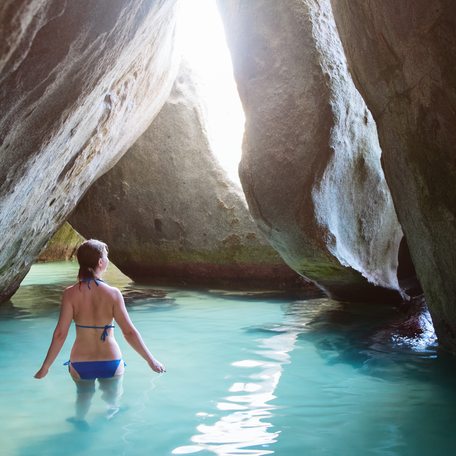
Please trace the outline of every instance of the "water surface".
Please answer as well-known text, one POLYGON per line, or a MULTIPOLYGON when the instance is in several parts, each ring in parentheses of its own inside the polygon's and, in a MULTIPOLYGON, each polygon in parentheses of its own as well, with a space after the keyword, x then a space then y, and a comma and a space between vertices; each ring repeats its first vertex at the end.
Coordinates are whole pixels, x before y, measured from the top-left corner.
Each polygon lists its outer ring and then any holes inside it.
POLYGON ((84 429, 67 421, 74 413, 75 387, 63 364, 68 358, 74 334, 74 328, 47 377, 40 381, 32 379, 46 352, 56 322, 61 290, 73 282, 77 269, 73 262, 35 265, 10 303, 0 308, 0 361, 3 368, 0 401, 1 416, 0 437, 2 455, 60 455, 105 454, 162 456, 174 454, 223 455, 278 455, 282 456, 315 455, 447 455, 456 450, 456 440, 452 425, 456 421, 455 366, 453 360, 438 351, 432 337, 408 340, 400 337, 392 329, 401 312, 389 307, 342 304, 315 295, 297 299, 272 295, 153 288, 135 285, 113 269, 107 274, 106 280, 124 291, 131 317, 154 354, 166 364, 168 373, 155 375, 115 330, 127 363, 121 412, 112 419, 107 419, 105 405, 97 391, 84 429))

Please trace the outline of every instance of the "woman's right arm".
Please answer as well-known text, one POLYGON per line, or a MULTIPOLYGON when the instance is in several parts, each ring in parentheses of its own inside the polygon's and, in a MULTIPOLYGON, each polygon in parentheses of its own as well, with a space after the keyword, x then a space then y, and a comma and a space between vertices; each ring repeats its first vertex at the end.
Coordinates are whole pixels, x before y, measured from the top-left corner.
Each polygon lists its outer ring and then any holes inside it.
POLYGON ((135 351, 142 356, 153 370, 158 373, 166 372, 164 365, 154 358, 147 347, 138 331, 133 324, 128 314, 123 297, 119 290, 115 289, 114 318, 121 330, 125 338, 135 351))
POLYGON ((67 290, 65 291, 62 296, 59 319, 53 334, 52 340, 46 356, 41 367, 34 377, 40 379, 46 376, 51 365, 52 365, 60 351, 67 337, 69 329, 73 316, 73 308, 68 296, 67 290))

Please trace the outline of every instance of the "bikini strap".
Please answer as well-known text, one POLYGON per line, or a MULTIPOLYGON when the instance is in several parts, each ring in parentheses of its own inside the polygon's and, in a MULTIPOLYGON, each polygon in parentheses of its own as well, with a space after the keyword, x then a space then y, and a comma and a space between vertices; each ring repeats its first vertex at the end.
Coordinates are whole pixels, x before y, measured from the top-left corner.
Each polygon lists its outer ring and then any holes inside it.
POLYGON ((115 326, 111 324, 110 325, 100 326, 94 326, 80 325, 76 323, 75 322, 76 327, 85 328, 103 329, 103 331, 100 338, 102 341, 106 341, 105 340, 108 335, 108 329, 113 328, 115 328, 115 326))
POLYGON ((99 282, 103 282, 104 284, 104 280, 97 278, 83 278, 79 280, 79 290, 80 288, 82 283, 87 283, 88 288, 91 289, 90 286, 90 282, 93 280, 98 288, 99 284, 99 282))
POLYGON ((106 338, 108 335, 108 329, 110 328, 114 328, 114 325, 105 325, 102 333, 100 339, 104 342, 106 338))

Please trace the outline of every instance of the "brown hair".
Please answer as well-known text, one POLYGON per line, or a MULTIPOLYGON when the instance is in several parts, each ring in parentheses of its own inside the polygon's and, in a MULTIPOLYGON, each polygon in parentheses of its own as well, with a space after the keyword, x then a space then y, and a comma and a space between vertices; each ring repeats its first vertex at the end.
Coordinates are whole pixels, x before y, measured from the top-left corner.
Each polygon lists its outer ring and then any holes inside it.
POLYGON ((82 243, 79 247, 77 251, 77 257, 80 268, 79 267, 78 279, 90 278, 94 278, 95 270, 98 264, 99 259, 103 258, 105 252, 108 253, 108 249, 107 244, 98 240, 91 239, 82 243))

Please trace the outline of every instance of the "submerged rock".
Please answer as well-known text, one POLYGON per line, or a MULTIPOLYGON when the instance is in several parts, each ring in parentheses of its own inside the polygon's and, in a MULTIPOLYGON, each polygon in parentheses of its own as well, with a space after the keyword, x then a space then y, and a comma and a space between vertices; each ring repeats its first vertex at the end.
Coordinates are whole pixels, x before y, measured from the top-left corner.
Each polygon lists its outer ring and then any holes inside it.
POLYGON ((251 212, 258 225, 272 245, 292 268, 314 281, 333 297, 345 300, 382 300, 399 298, 397 277, 398 251, 402 234, 384 177, 380 161, 381 152, 373 119, 350 77, 328 0, 238 2, 234 0, 219 0, 232 55, 235 75, 246 116, 246 128, 240 174, 242 183, 251 212))
POLYGON ((303 280, 287 266, 263 238, 249 214, 241 189, 230 181, 211 150, 207 135, 205 111, 193 75, 184 64, 168 100, 152 124, 114 168, 98 180, 83 199, 70 219, 71 224, 85 236, 103 239, 109 246, 111 258, 119 269, 133 279, 141 281, 232 286, 303 286, 303 280))
POLYGON ((130 2, 114 0, 43 1, 7 0, 0 5, 0 103, 2 110, 0 121, 0 302, 12 295, 42 248, 65 219, 91 184, 114 164, 150 123, 167 98, 177 71, 174 49, 175 0, 137 0, 130 2))
POLYGON ((400 2, 367 2, 360 0, 334 0, 333 4, 337 20, 354 78, 377 122, 383 152, 382 161, 400 221, 404 229, 413 261, 424 291, 440 343, 456 352, 456 193, 455 189, 456 175, 456 81, 454 76, 456 61, 456 3, 449 0, 430 2, 423 0, 407 0, 400 2))

